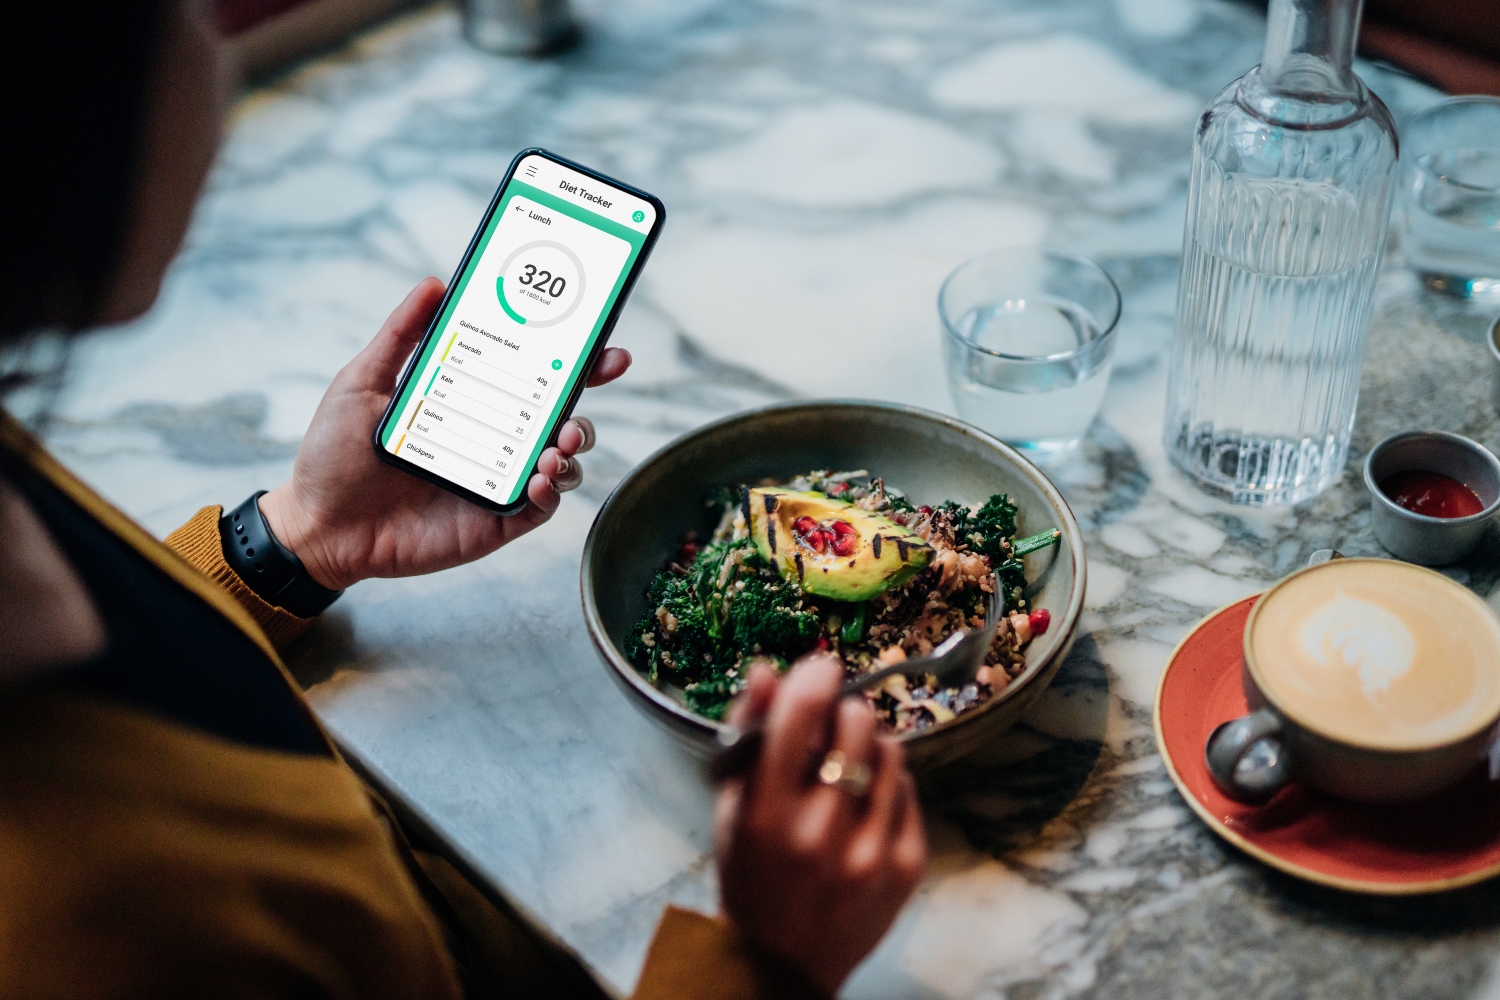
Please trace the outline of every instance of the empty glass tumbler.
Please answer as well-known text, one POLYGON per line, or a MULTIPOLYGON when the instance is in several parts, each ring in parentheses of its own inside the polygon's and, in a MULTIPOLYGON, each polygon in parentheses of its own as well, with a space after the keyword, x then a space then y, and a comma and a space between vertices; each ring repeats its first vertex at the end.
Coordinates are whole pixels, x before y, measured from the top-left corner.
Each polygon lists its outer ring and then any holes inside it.
POLYGON ((994 251, 961 264, 944 282, 939 295, 950 390, 961 418, 1013 445, 1039 464, 1060 462, 1076 448, 1099 410, 1107 387, 1120 307, 1119 291, 1107 274, 1091 260, 1053 251, 1031 248, 994 251))
POLYGON ((1412 114, 1401 123, 1402 163, 1401 249, 1407 261, 1428 288, 1487 306, 1500 302, 1500 99, 1482 96, 1449 97, 1412 114))
POLYGON ((1239 503, 1261 506, 1295 503, 1318 494, 1338 476, 1344 464, 1356 407, 1359 379, 1395 182, 1396 134, 1389 112, 1351 70, 1360 11, 1360 0, 1272 0, 1263 62, 1215 97, 1196 128, 1163 439, 1170 459, 1206 492, 1239 503))

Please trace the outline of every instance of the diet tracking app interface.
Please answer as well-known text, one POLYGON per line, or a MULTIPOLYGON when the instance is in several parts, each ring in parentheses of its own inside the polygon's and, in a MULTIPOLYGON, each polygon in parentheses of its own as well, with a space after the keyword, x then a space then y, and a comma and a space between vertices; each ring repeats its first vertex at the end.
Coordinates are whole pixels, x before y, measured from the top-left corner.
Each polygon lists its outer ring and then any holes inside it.
POLYGON ((380 439, 386 450, 504 505, 518 499, 547 439, 556 411, 565 403, 656 218, 652 204, 536 154, 522 159, 457 286, 380 439))

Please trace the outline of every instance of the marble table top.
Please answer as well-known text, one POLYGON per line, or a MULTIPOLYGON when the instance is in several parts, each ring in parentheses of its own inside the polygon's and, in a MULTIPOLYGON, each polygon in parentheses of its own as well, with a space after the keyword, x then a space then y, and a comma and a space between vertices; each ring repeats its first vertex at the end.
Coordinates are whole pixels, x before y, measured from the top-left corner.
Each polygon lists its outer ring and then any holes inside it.
MULTIPOLYGON (((1213 0, 952 0, 919 6, 890 0, 587 0, 583 46, 540 62, 492 57, 466 47, 451 8, 421 8, 242 96, 184 251, 149 317, 82 346, 47 436, 68 463, 148 527, 164 534, 205 503, 231 503, 282 480, 323 388, 420 276, 450 274, 514 151, 544 145, 660 194, 671 211, 664 235, 615 336, 636 358, 625 380, 584 397, 602 440, 585 462, 588 481, 546 528, 479 563, 426 578, 367 582, 353 589, 294 652, 293 664, 328 726, 489 881, 573 949, 608 988, 628 993, 664 905, 716 906, 708 830, 711 793, 697 769, 608 683, 582 631, 577 578, 581 542, 599 502, 623 472, 677 434, 737 409, 780 399, 840 395, 890 399, 951 412, 939 359, 934 293, 943 275, 964 258, 997 246, 1047 243, 1100 259, 1125 292, 1118 359, 1103 411, 1079 457, 1055 474, 1088 539, 1089 593, 1081 638, 1054 685, 987 763, 949 774, 927 809, 934 850, 930 875, 887 939, 847 985, 849 998, 1281 997, 1500 998, 1500 889, 1484 886, 1438 900, 1380 903, 1301 885, 1242 857, 1197 822, 1170 785, 1151 738, 1150 699, 1170 649, 1204 613, 1264 586, 1323 546, 1378 555, 1355 463, 1379 436, 1414 425, 1456 429, 1500 448, 1475 321, 1423 297, 1393 257, 1381 284, 1349 474, 1323 496, 1294 510, 1258 514, 1204 499, 1167 468, 1159 437, 1193 120, 1212 94, 1257 60, 1265 23, 1252 8, 1213 0)), ((1450 575, 1491 596, 1500 554, 1495 536, 1450 575)), ((1398 110, 1433 98, 1418 84, 1366 67, 1366 76, 1398 110)))

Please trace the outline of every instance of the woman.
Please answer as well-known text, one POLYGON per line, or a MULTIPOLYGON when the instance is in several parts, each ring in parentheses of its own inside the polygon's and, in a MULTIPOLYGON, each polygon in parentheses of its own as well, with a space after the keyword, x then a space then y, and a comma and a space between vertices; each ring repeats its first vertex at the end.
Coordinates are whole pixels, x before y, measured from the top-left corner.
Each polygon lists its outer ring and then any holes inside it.
MULTIPOLYGON (((483 556, 546 520, 581 477, 575 455, 593 444, 587 420, 570 421, 541 459, 524 513, 501 519, 378 462, 367 442, 404 362, 441 300, 442 284, 427 278, 329 387, 301 447, 291 480, 230 515, 209 507, 159 544, 72 477, 6 415, 0 424, 0 997, 453 997, 482 991, 518 996, 539 990, 497 913, 475 915, 474 892, 433 861, 434 881, 337 754, 283 670, 276 649, 295 638, 338 591, 368 577, 427 573, 483 556), (299 587, 275 589, 233 569, 235 531, 262 518, 299 587)), ((0 195, 0 347, 12 353, 39 330, 70 334, 146 311, 179 244, 216 145, 220 87, 214 40, 198 0, 86 1, 7 8, 0 79, 12 131, 0 195)), ((767 668, 754 673, 737 712, 741 723, 764 719, 769 737, 756 771, 721 792, 714 823, 724 916, 715 920, 671 909, 661 922, 637 997, 830 995, 882 935, 918 879, 926 856, 920 817, 897 743, 877 737, 867 708, 838 700, 839 668, 827 659, 802 663, 781 681, 767 668), (812 766, 833 748, 874 774, 866 795, 809 780, 812 766)), ((617 348, 602 355, 590 384, 618 378, 631 359, 617 348)))

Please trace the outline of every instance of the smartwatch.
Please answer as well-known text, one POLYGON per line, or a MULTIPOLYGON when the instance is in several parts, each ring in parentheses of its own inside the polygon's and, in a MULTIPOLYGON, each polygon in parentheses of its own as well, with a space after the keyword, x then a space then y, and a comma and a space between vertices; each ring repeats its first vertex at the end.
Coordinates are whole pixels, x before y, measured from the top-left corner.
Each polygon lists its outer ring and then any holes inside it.
POLYGON ((327 589, 312 578, 299 558, 276 538, 258 505, 259 498, 269 491, 262 490, 255 493, 236 508, 221 517, 219 524, 222 546, 226 561, 255 594, 270 604, 301 618, 314 617, 330 605, 344 592, 327 589))

